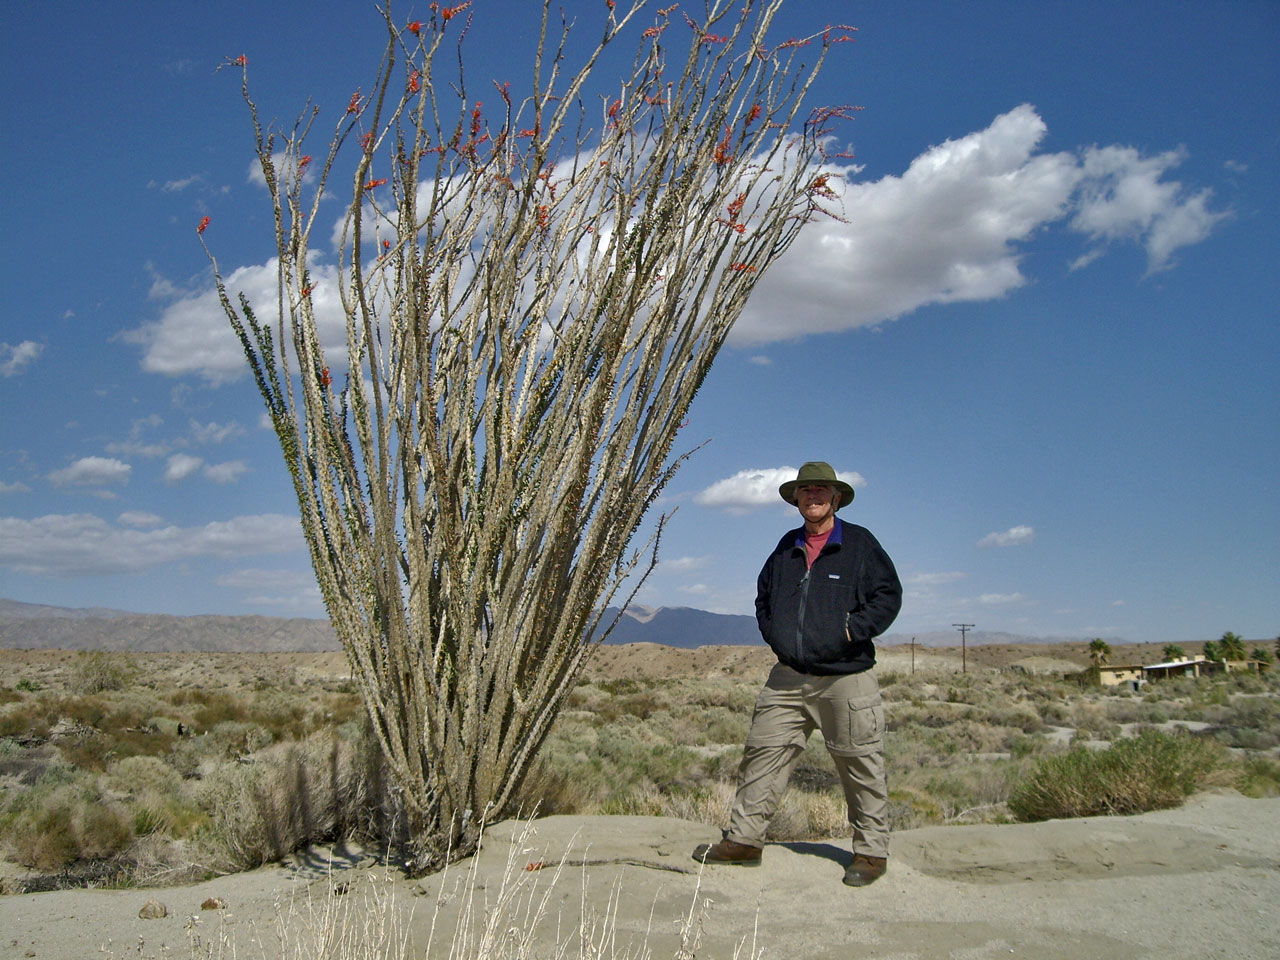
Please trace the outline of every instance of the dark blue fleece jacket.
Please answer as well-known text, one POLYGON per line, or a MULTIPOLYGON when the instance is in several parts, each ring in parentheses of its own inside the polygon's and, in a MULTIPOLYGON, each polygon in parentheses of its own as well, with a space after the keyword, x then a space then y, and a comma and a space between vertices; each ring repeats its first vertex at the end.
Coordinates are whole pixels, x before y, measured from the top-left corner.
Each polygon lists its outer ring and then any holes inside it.
POLYGON ((875 537, 865 528, 837 519, 827 542, 811 568, 807 568, 803 527, 788 531, 770 554, 760 573, 757 584, 756 615, 761 634, 781 662, 802 673, 822 675, 858 673, 871 668, 875 662, 874 639, 888 629, 901 609, 902 589, 894 565, 875 537))

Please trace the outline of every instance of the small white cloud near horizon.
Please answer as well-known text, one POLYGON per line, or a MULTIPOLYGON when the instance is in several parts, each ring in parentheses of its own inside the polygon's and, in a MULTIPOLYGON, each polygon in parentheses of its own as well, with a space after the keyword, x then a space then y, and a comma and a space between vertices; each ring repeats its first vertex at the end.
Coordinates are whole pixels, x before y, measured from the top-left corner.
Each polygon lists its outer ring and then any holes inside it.
POLYGON ((0 341, 0 376, 8 378, 20 373, 40 356, 44 349, 44 345, 32 340, 25 340, 15 345, 0 341))
POLYGON ((91 486, 105 484, 124 484, 128 482, 131 472, 131 466, 117 459, 94 456, 81 458, 64 468, 49 473, 49 479, 56 487, 77 486, 91 486))
POLYGON ((663 573, 683 573, 706 568, 711 565, 712 559, 706 556, 686 556, 660 561, 659 568, 663 573))
POLYGON ((978 602, 985 606, 1003 606, 1015 604, 1023 604, 1027 602, 1026 597, 1020 592, 1006 594, 994 593, 983 594, 978 597, 978 602))
MULTIPOLYGON (((718 481, 695 495, 693 499, 698 505, 723 510, 732 514, 743 514, 760 508, 772 506, 788 506, 780 497, 778 490, 781 484, 795 479, 799 468, 787 466, 777 468, 751 469, 740 471, 732 476, 718 481)), ((848 483, 856 490, 866 486, 866 480, 857 472, 837 472, 837 477, 848 483)))
POLYGON ((1004 532, 992 532, 978 541, 977 546, 981 548, 1021 546, 1031 543, 1035 535, 1033 527, 1026 525, 1017 525, 1004 532))
POLYGON ((0 495, 9 494, 30 492, 31 488, 21 482, 7 483, 0 480, 0 495))
POLYGON ((967 574, 957 571, 928 573, 917 573, 903 578, 903 584, 914 586, 937 586, 949 584, 966 578, 967 574))

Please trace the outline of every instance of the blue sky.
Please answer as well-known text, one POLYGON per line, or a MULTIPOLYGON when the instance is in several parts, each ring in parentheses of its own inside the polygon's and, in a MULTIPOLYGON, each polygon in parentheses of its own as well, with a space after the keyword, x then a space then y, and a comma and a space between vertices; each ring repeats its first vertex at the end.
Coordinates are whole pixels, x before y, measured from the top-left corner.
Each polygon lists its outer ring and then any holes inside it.
MULTIPOLYGON (((1280 409, 1277 218, 1280 213, 1280 4, 1270 2, 890 3, 790 2, 778 39, 833 22, 858 26, 857 42, 839 47, 811 101, 864 107, 841 134, 856 152, 844 184, 845 222, 812 223, 765 279, 697 400, 681 439, 706 444, 679 473, 660 506, 672 510, 661 563, 636 600, 748 614, 763 554, 796 517, 775 492, 805 459, 830 460, 859 490, 843 517, 870 527, 896 561, 908 592, 894 634, 928 633, 961 622, 1023 634, 1156 642, 1211 639, 1230 629, 1254 640, 1280 634, 1280 409)), ((335 117, 358 86, 370 87, 384 38, 371 4, 332 1, 301 4, 46 4, 8 20, 0 41, 5 129, 0 341, 0 596, 28 602, 171 613, 321 615, 274 436, 261 425, 260 403, 220 313, 209 309, 210 271, 194 229, 202 215, 223 269, 260 283, 273 248, 267 195, 251 176, 252 143, 235 71, 216 71, 222 59, 244 54, 263 114, 291 121, 309 97, 335 117)), ((472 77, 520 82, 533 28, 527 3, 476 0, 472 77)), ((566 2, 583 37, 602 2, 566 2)), ((398 3, 405 21, 427 11, 398 3)))

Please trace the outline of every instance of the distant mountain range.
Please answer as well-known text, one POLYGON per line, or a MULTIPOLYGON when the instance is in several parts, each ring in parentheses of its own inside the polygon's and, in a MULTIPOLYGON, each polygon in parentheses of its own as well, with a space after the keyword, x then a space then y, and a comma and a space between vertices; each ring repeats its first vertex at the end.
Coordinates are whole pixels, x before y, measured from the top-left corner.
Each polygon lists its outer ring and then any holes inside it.
MULTIPOLYGON (((250 616, 140 614, 104 608, 68 608, 26 603, 0 598, 0 648, 96 650, 150 652, 313 652, 340 649, 328 620, 250 616)), ((633 605, 624 612, 605 641, 610 644, 651 643, 686 649, 709 645, 756 645, 761 642, 754 616, 718 614, 687 607, 648 607, 633 605)), ((993 644, 1081 642, 1079 637, 1034 637, 995 632, 969 631, 967 641, 970 645, 993 644)), ((883 646, 914 642, 927 647, 959 647, 959 633, 953 630, 914 635, 890 634, 877 641, 883 646)))

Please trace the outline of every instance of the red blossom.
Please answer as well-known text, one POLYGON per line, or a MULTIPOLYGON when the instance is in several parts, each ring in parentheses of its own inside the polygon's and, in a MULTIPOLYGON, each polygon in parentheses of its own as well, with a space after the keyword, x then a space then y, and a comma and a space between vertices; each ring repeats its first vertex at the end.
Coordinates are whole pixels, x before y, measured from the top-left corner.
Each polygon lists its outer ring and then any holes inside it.
POLYGON ((422 28, 422 25, 421 21, 416 20, 407 24, 407 28, 412 34, 419 35, 422 28))
POLYGON ((615 119, 621 106, 621 99, 615 99, 610 105, 608 109, 608 115, 610 119, 615 119))
POLYGON ((743 193, 737 196, 726 208, 730 216, 732 222, 736 222, 738 217, 744 206, 747 194, 743 193))
POLYGON ((660 27, 656 26, 648 28, 642 33, 642 38, 650 38, 657 37, 662 33, 665 28, 665 25, 660 27))
POLYGON ((447 21, 451 19, 459 13, 467 9, 471 4, 472 0, 465 2, 453 7, 445 7, 440 9, 440 15, 443 21, 447 21))
POLYGON ((328 388, 332 383, 332 378, 328 367, 323 367, 321 373, 320 378, 320 382, 323 387, 328 388))
POLYGON ((387 183, 386 177, 381 179, 377 179, 371 180, 365 183, 363 189, 367 190, 371 190, 387 183))
POLYGON ((357 113, 360 107, 361 91, 358 90, 352 94, 346 110, 347 113, 357 113))
POLYGON ((547 205, 539 205, 537 209, 538 215, 538 226, 544 229, 548 227, 550 219, 549 214, 549 209, 547 205))
POLYGON ((700 39, 701 44, 723 44, 728 42, 728 36, 707 34, 700 39))
POLYGON ((389 250, 391 245, 390 241, 384 239, 382 242, 382 246, 384 251, 389 250))
POLYGON ((756 266, 741 262, 731 264, 730 269, 736 272, 756 272, 756 266))
POLYGON ((408 88, 410 92, 416 93, 420 88, 420 81, 421 73, 416 69, 412 71, 410 75, 408 88))
POLYGON ((199 222, 197 228, 197 233, 202 235, 211 222, 211 216, 203 216, 199 222))
POLYGON ((300 293, 303 298, 309 297, 315 287, 312 285, 308 285, 301 289, 300 293))
POLYGON ((744 127, 749 126, 762 114, 762 106, 758 103, 754 103, 744 121, 744 127))
POLYGON ((302 174, 313 159, 311 155, 305 155, 300 158, 298 165, 298 173, 302 174))
POLYGON ((734 156, 731 152, 731 129, 726 125, 724 136, 716 146, 713 160, 718 165, 723 165, 732 161, 734 156))
POLYGON ((361 139, 361 147, 363 152, 368 152, 373 138, 373 131, 369 131, 364 134, 361 139))
POLYGON ((518 131, 517 136, 522 138, 533 137, 537 135, 537 130, 526 128, 518 131))

